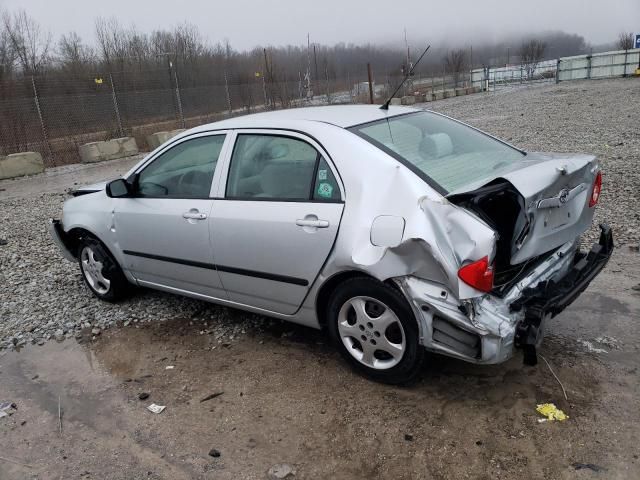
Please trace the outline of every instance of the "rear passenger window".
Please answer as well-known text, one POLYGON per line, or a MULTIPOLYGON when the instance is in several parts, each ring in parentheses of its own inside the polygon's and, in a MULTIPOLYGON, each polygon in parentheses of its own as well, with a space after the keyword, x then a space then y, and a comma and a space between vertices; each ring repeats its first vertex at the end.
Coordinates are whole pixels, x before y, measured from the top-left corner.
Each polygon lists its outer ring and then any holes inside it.
POLYGON ((333 201, 340 200, 340 191, 335 178, 325 159, 321 156, 314 184, 313 198, 314 200, 325 201, 333 201))
MULTIPOLYGON (((312 190, 315 186, 314 174, 319 154, 312 146, 305 142, 294 138, 270 135, 239 134, 232 155, 226 190, 226 198, 249 199, 306 200, 311 198, 312 190)), ((323 195, 329 190, 324 186, 323 195)))

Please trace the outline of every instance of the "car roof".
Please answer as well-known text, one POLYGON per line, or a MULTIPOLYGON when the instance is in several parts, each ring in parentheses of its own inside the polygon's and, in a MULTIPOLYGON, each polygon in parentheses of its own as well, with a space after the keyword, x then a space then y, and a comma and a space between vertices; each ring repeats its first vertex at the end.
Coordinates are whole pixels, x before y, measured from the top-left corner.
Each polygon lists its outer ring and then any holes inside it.
POLYGON ((397 106, 390 106, 388 110, 382 110, 379 105, 335 105, 331 106, 305 107, 272 111, 240 116, 200 126, 190 130, 190 133, 215 129, 258 128, 269 128, 275 125, 282 126, 290 123, 294 125, 304 121, 328 123, 343 128, 347 128, 357 125, 403 114, 421 111, 417 109, 397 106))

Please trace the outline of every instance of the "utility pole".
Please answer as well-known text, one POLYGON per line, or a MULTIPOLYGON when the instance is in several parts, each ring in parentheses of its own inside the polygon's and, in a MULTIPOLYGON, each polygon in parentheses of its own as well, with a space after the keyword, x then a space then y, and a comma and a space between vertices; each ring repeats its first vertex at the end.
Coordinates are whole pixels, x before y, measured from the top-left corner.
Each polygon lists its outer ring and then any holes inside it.
POLYGON ((271 103, 271 89, 269 89, 269 95, 267 98, 266 91, 266 85, 267 79, 265 77, 270 74, 269 66, 268 64, 267 53, 266 48, 263 48, 264 59, 265 67, 265 75, 263 76, 263 87, 265 88, 265 101, 268 98, 269 107, 271 103))
MULTIPOLYGON (((310 53, 310 36, 308 32, 307 39, 307 59, 308 61, 306 75, 305 75, 307 86, 306 84, 307 93, 307 97, 312 97, 313 95, 311 94, 312 90, 312 84, 310 70, 310 60, 311 62, 310 53)), ((316 80, 317 82, 317 78, 316 76, 316 80)))
POLYGON ((318 69, 317 59, 316 50, 316 46, 314 43, 313 48, 313 49, 315 68, 315 77, 319 82, 318 69))
POLYGON ((372 75, 371 64, 367 62, 368 80, 369 90, 370 104, 374 104, 374 96, 372 79, 372 75))

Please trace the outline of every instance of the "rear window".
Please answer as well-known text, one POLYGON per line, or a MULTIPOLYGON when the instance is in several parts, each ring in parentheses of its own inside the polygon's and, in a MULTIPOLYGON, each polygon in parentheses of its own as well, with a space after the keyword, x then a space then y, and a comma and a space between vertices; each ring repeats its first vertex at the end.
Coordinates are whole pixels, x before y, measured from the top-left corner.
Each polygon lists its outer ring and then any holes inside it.
POLYGON ((442 116, 427 112, 418 112, 411 114, 397 116, 353 127, 350 130, 395 157, 421 176, 444 195, 484 179, 489 180, 496 177, 500 171, 523 158, 524 153, 499 141, 460 123, 442 116))

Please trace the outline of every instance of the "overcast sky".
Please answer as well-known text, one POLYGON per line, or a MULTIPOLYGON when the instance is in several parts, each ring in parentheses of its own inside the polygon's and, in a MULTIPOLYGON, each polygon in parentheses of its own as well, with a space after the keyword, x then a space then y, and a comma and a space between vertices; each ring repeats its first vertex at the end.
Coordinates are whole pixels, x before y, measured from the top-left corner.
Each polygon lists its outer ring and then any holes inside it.
POLYGON ((23 8, 56 36, 73 30, 93 44, 94 18, 115 16, 126 25, 134 23, 144 31, 171 27, 185 21, 195 24, 210 41, 216 42, 228 39, 235 49, 248 49, 257 45, 306 44, 306 34, 310 33, 312 42, 331 44, 341 42, 368 43, 398 43, 403 41, 403 30, 406 26, 409 39, 436 42, 447 38, 463 45, 471 45, 513 33, 518 34, 527 31, 561 30, 582 35, 589 42, 596 44, 613 41, 622 30, 640 33, 640 0, 442 0, 365 1, 357 0, 266 0, 260 1, 226 0, 0 0, 0 7, 11 10, 23 8))

